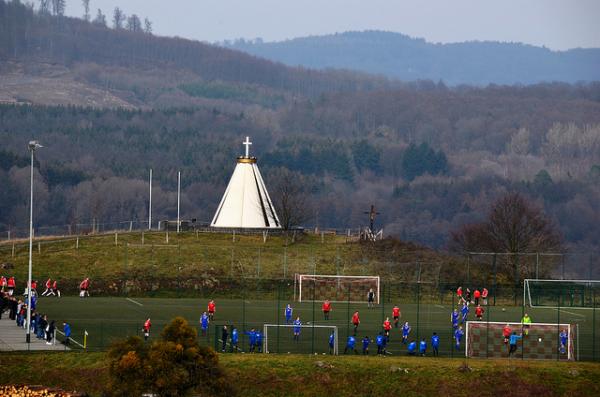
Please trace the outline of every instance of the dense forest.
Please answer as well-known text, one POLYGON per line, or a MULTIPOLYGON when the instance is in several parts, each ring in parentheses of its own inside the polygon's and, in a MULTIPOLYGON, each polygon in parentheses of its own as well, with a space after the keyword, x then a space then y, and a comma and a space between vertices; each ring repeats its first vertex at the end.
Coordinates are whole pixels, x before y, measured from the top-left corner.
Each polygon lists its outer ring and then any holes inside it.
POLYGON ((278 42, 264 42, 259 39, 219 43, 224 47, 236 49, 292 66, 300 65, 316 69, 337 68, 356 70, 403 80, 414 80, 425 79, 442 82, 453 86, 463 84, 479 85, 496 84, 529 84, 545 82, 565 82, 596 81, 600 79, 600 49, 574 49, 566 51, 552 51, 546 48, 516 43, 484 42, 471 42, 444 44, 434 43, 397 33, 378 31, 363 31, 299 38, 278 42))
POLYGON ((305 197, 308 214, 303 225, 336 228, 356 227, 368 223, 364 213, 373 203, 381 214, 376 220, 386 233, 437 247, 446 247, 451 231, 464 224, 484 220, 492 201, 507 192, 519 192, 545 210, 571 249, 598 248, 600 228, 600 83, 447 88, 444 84, 425 81, 406 83, 334 70, 319 72, 286 66, 206 44, 102 26, 89 21, 42 14, 15 1, 0 3, 0 81, 11 82, 0 87, 0 139, 0 231, 26 227, 29 184, 27 140, 38 139, 45 147, 39 151, 35 165, 36 225, 50 225, 147 219, 148 169, 154 172, 153 218, 172 219, 176 216, 176 175, 182 170, 182 215, 210 222, 241 149, 242 138, 249 134, 269 191, 276 196, 283 181, 297 180, 297 193, 305 197), (35 89, 26 90, 29 81, 35 81, 35 89))

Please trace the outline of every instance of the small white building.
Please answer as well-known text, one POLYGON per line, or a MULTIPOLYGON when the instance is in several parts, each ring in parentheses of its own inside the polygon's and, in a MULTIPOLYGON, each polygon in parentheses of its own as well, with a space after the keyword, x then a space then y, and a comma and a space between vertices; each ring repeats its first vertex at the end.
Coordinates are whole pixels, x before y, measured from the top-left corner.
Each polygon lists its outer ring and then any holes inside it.
POLYGON ((275 229, 281 228, 278 218, 257 165, 257 158, 249 156, 249 147, 252 143, 246 136, 245 145, 245 156, 238 157, 236 166, 222 199, 211 223, 211 227, 222 228, 275 229))

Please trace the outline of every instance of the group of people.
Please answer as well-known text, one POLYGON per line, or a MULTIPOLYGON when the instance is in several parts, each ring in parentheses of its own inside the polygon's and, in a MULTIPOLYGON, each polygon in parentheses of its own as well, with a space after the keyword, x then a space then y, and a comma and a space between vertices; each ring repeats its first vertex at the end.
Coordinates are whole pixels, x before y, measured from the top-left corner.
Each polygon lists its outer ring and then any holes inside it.
MULTIPOLYGON (((6 293, 10 296, 15 295, 16 285, 15 276, 8 277, 0 276, 0 292, 6 293)), ((45 291, 39 296, 50 296, 61 297, 61 292, 58 287, 58 281, 48 278, 45 284, 45 291)), ((81 281, 79 285, 80 293, 80 297, 89 296, 90 279, 86 277, 85 279, 81 281)), ((26 298, 29 294, 30 289, 33 297, 38 297, 37 288, 37 280, 32 280, 30 287, 28 282, 23 293, 26 298)))
MULTIPOLYGON (((0 291, 0 320, 7 311, 9 319, 15 321, 17 326, 26 330, 29 325, 31 334, 35 335, 38 340, 45 340, 46 344, 50 345, 54 343, 56 328, 55 321, 48 319, 47 315, 41 313, 36 310, 37 294, 33 293, 31 297, 31 323, 27 324, 27 300, 17 299, 14 295, 10 295, 8 291, 0 291)), ((71 333, 71 328, 69 322, 63 321, 63 331, 65 335, 65 339, 63 343, 68 346, 70 341, 71 333)), ((32 291, 34 290, 32 284, 32 291)))

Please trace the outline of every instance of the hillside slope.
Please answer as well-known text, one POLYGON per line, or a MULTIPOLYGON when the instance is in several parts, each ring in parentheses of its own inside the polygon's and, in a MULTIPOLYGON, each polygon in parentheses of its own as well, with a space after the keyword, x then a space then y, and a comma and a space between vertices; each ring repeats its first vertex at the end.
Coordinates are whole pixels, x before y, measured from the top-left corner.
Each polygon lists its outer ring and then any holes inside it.
POLYGON ((573 83, 581 81, 600 81, 600 49, 575 49, 561 52, 519 43, 473 42, 442 44, 431 43, 397 33, 377 31, 363 31, 292 39, 280 42, 245 41, 241 40, 229 44, 228 47, 293 66, 300 65, 316 69, 333 68, 342 68, 383 75, 391 78, 409 81, 424 79, 436 81, 441 80, 450 85, 469 84, 479 85, 494 84, 528 84, 557 81, 573 83))
MULTIPOLYGON (((251 56, 241 52, 190 40, 154 36, 141 32, 133 32, 122 29, 114 30, 78 19, 39 14, 19 2, 0 1, 0 60, 22 63, 23 78, 38 77, 46 64, 59 65, 68 69, 78 81, 110 93, 133 105, 191 106, 197 104, 190 92, 181 89, 180 84, 217 81, 225 82, 228 86, 249 85, 278 93, 285 92, 295 95, 315 96, 325 92, 338 91, 370 90, 387 86, 389 82, 385 79, 354 72, 332 71, 325 72, 292 67, 251 56)), ((25 95, 26 102, 30 99, 25 90, 11 95, 3 87, 0 91, 3 101, 19 102, 19 95, 25 95)), ((84 100, 78 101, 75 96, 71 103, 81 105, 91 104, 84 100)), ((51 92, 54 88, 42 89, 51 92)), ((63 103, 58 96, 57 103, 63 103)), ((7 67, 0 64, 0 69, 7 67)))

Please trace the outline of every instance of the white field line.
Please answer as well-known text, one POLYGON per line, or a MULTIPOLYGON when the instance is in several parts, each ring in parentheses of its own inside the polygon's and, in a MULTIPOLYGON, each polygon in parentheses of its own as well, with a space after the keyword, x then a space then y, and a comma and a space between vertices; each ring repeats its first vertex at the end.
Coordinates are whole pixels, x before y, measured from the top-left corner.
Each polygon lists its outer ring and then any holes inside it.
POLYGON ((576 313, 572 312, 562 309, 553 308, 553 310, 562 312, 570 314, 576 316, 584 318, 587 316, 576 313))
POLYGON ((143 304, 141 304, 141 303, 134 300, 130 298, 126 298, 127 301, 128 299, 128 301, 140 306, 143 306, 143 304))

